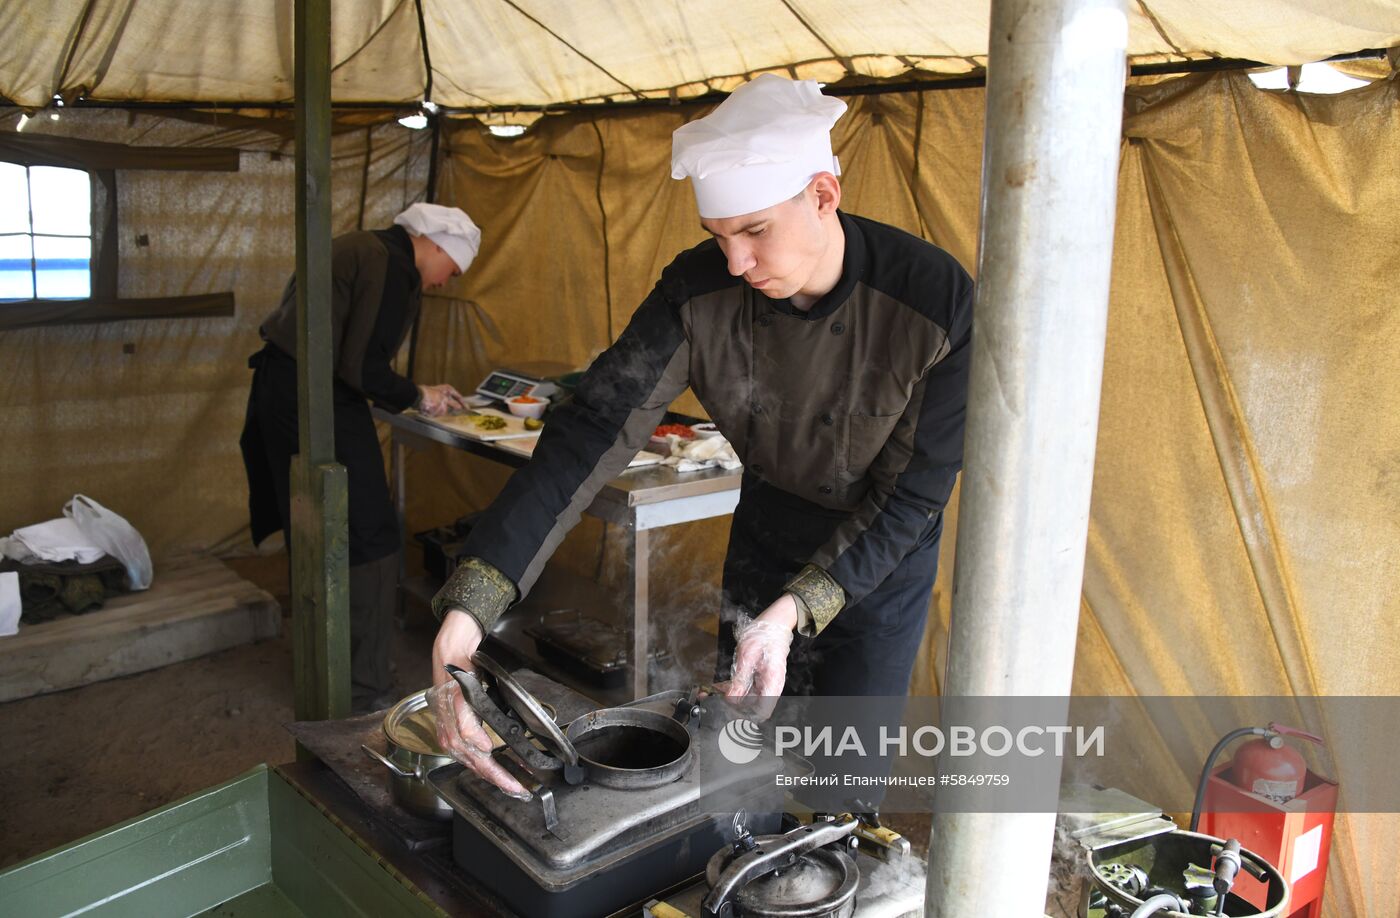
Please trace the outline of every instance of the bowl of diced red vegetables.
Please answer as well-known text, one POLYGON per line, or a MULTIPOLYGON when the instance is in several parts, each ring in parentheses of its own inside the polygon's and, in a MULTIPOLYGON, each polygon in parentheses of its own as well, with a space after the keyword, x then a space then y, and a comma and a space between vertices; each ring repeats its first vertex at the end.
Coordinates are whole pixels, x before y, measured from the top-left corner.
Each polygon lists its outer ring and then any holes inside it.
POLYGON ((679 423, 667 423, 657 426, 654 430, 648 446, 649 451, 665 456, 670 456, 672 451, 671 447, 673 442, 682 442, 696 439, 696 432, 691 426, 679 423))
POLYGON ((549 404, 549 398, 526 395, 513 397, 505 400, 508 409, 511 414, 519 417, 537 420, 542 417, 549 404))

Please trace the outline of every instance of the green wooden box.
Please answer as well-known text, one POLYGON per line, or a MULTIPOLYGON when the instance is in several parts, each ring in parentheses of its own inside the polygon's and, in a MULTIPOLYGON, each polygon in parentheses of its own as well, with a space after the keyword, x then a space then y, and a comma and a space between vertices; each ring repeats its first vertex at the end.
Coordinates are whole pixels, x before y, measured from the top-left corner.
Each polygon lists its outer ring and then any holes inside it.
POLYGON ((0 916, 156 916, 410 916, 443 914, 432 902, 360 846, 335 821, 268 767, 260 766, 235 779, 14 866, 0 873, 0 916))

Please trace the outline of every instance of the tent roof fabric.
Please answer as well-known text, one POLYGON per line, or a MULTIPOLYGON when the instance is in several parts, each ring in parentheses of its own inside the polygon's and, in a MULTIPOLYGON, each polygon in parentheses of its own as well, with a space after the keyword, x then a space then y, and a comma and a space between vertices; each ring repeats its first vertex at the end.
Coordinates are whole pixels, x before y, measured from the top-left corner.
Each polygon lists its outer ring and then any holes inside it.
MULTIPOLYGON (((453 108, 496 108, 691 96, 728 88, 768 69, 831 83, 849 76, 892 78, 922 73, 961 74, 985 67, 990 0, 412 0, 359 0, 334 4, 332 19, 333 98, 338 102, 412 103, 425 99, 453 108)), ((56 95, 111 101, 245 103, 289 101, 293 94, 292 0, 242 0, 236 3, 192 4, 166 0, 0 0, 0 95, 23 107, 42 108, 56 95)), ((1400 45, 1400 14, 1392 0, 1341 0, 1323 5, 1305 0, 1128 0, 1128 50, 1134 64, 1234 57, 1276 64, 1299 64, 1341 53, 1400 45)))

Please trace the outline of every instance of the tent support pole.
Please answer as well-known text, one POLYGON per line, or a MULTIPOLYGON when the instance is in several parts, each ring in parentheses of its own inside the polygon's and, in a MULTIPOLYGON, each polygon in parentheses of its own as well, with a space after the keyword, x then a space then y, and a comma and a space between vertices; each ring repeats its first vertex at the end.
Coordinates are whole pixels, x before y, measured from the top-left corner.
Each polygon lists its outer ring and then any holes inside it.
MULTIPOLYGON (((943 696, 1063 696, 1068 710, 1082 584, 1103 365, 1125 74, 1126 20, 1122 0, 992 0, 979 262, 948 666, 943 696)), ((1053 800, 1039 813, 943 812, 935 794, 926 900, 929 918, 1043 915, 1055 820, 1053 800)))
POLYGON ((331 134, 330 65, 330 0, 295 0, 296 188, 296 280, 298 333, 297 346, 299 453, 292 464, 291 544, 296 718, 321 720, 349 714, 348 501, 346 469, 335 461, 332 397, 330 140, 331 134))

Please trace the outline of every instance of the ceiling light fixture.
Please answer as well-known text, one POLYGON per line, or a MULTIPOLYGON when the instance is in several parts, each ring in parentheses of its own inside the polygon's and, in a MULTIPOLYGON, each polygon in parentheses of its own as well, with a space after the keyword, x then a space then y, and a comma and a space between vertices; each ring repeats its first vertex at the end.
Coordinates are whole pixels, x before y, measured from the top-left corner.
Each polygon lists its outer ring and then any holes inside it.
MULTIPOLYGON (((1325 62, 1315 62, 1302 65, 1300 78, 1296 87, 1296 91, 1314 94, 1333 94, 1368 85, 1367 81, 1352 77, 1337 70, 1325 62)), ((1276 69, 1248 74, 1251 80, 1259 89, 1285 90, 1289 89, 1288 68, 1281 67, 1276 69)))
POLYGON ((406 128, 414 130, 420 130, 428 127, 430 117, 438 115, 439 106, 435 103, 424 99, 419 105, 419 111, 398 119, 399 123, 406 128))

